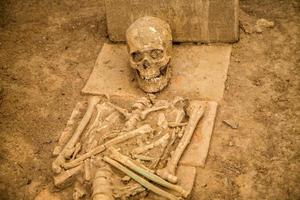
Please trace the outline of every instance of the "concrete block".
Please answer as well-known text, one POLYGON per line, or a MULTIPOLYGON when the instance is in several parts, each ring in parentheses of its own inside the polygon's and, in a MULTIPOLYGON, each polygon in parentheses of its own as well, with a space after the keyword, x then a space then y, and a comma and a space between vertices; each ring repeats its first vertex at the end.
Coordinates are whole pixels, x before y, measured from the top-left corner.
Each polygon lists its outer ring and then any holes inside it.
POLYGON ((239 9, 239 0, 145 0, 141 1, 137 0, 105 0, 106 8, 106 13, 108 32, 109 36, 112 41, 125 41, 125 32, 131 23, 140 17, 147 16, 156 16, 168 22, 171 27, 174 41, 179 42, 198 42, 209 43, 216 42, 227 43, 236 42, 239 37, 238 13, 239 9))

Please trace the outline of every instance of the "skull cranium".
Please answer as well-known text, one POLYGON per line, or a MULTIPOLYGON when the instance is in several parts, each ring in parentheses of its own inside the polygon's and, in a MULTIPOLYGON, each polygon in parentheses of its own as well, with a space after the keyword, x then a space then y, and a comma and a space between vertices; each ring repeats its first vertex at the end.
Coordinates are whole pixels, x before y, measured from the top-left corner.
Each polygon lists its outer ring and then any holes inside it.
POLYGON ((134 72, 140 88, 146 92, 154 93, 160 91, 167 86, 171 76, 170 62, 172 50, 172 38, 170 26, 165 22, 158 18, 154 17, 142 17, 137 20, 127 29, 126 36, 129 54, 130 54, 130 65, 134 72))

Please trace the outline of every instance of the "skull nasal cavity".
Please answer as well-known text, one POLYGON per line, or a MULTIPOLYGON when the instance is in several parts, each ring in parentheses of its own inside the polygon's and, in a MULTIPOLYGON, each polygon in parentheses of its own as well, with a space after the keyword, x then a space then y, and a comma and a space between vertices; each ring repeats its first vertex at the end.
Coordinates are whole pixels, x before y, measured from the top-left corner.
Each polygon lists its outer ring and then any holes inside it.
POLYGON ((146 69, 150 67, 150 64, 148 60, 144 60, 143 64, 143 68, 146 69))

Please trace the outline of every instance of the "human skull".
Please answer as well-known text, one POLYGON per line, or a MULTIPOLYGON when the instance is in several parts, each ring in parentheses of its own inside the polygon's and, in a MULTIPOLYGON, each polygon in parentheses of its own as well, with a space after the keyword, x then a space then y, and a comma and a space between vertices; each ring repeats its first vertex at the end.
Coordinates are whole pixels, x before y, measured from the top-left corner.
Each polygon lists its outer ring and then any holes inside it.
POLYGON ((153 93, 158 92, 165 88, 170 80, 171 74, 170 62, 172 50, 172 38, 170 26, 164 21, 160 19, 155 17, 151 17, 147 16, 138 19, 127 29, 126 34, 129 56, 130 54, 130 66, 133 70, 138 83, 141 89, 149 93, 153 93))

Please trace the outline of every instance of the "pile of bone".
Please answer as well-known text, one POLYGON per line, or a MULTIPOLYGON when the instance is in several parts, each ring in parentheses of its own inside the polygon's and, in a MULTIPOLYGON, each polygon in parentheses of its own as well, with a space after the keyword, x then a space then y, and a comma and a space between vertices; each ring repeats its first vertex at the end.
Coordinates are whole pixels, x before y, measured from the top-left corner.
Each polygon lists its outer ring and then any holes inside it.
POLYGON ((79 102, 74 109, 53 153, 56 157, 52 164, 52 169, 55 173, 54 184, 59 187, 67 186, 74 183, 73 199, 111 200, 116 199, 143 199, 150 192, 163 198, 172 200, 185 199, 189 197, 189 191, 178 185, 178 179, 176 175, 176 169, 182 155, 190 142, 196 127, 203 115, 205 109, 201 101, 191 101, 178 97, 171 102, 164 100, 157 100, 154 96, 144 97, 137 100, 127 109, 108 100, 103 100, 99 97, 91 96, 87 103, 79 102))

